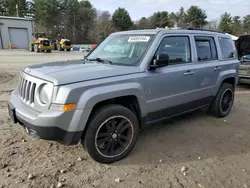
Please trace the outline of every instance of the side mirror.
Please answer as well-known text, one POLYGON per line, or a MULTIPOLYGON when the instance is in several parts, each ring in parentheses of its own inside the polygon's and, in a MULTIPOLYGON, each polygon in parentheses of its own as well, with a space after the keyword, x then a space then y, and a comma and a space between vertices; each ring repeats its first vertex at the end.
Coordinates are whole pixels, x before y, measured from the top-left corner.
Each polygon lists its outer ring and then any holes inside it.
POLYGON ((150 69, 152 70, 156 70, 155 69, 160 67, 167 66, 169 61, 169 55, 167 54, 157 54, 154 60, 153 59, 153 63, 154 64, 150 65, 150 69))

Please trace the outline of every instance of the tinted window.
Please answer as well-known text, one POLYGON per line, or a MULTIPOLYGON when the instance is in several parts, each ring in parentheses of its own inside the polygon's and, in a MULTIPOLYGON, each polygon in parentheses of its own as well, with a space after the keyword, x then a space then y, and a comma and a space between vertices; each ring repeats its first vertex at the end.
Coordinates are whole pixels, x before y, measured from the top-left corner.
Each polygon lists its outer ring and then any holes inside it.
POLYGON ((219 38, 219 42, 222 54, 223 59, 234 58, 235 58, 235 54, 234 45, 230 39, 228 38, 219 38))
POLYGON ((210 37, 195 37, 196 47, 197 51, 198 61, 205 61, 214 60, 218 59, 217 51, 215 43, 214 38, 210 37))
POLYGON ((185 36, 173 36, 164 38, 159 47, 156 54, 167 54, 169 57, 169 64, 184 63, 189 62, 191 61, 191 57, 190 46, 189 37, 185 36))

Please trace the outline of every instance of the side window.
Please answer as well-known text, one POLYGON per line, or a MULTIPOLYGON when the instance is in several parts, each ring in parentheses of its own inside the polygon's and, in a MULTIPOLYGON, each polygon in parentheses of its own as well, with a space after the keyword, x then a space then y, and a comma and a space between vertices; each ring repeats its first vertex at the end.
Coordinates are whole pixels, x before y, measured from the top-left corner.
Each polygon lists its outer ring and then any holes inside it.
POLYGON ((225 38, 219 37, 219 42, 222 54, 223 59, 235 58, 236 57, 235 54, 234 45, 230 39, 229 38, 225 38))
POLYGON ((167 62, 171 65, 172 64, 186 63, 191 61, 190 40, 189 42, 189 36, 168 36, 170 37, 165 37, 162 41, 158 49, 157 50, 156 55, 159 54, 167 54, 169 57, 169 62, 167 62))
POLYGON ((197 51, 198 61, 206 61, 217 60, 218 58, 217 50, 216 47, 215 42, 213 37, 195 37, 196 49, 197 51))

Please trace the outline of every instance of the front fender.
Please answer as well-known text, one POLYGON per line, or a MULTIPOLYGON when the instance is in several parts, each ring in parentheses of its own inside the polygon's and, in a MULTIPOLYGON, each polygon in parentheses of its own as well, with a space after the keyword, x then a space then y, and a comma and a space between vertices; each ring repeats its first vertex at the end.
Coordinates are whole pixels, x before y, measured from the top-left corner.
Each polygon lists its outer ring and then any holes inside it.
POLYGON ((84 92, 80 98, 78 102, 77 107, 79 109, 93 108, 95 104, 96 104, 103 101, 114 98, 119 97, 132 95, 137 97, 142 116, 146 114, 145 107, 146 101, 143 88, 139 83, 125 83, 123 84, 118 84, 106 86, 103 86, 95 88, 90 89, 84 92))

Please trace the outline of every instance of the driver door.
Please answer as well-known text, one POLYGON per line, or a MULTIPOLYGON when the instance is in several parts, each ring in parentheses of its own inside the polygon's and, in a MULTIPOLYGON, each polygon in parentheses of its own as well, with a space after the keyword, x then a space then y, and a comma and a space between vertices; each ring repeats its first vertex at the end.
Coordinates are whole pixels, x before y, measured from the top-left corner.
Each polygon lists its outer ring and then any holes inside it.
POLYGON ((195 91, 195 71, 194 64, 191 59, 191 36, 185 35, 172 35, 170 36, 165 36, 162 40, 156 52, 155 56, 158 54, 166 54, 169 56, 168 65, 164 67, 157 68, 157 69, 148 71, 148 76, 146 81, 147 87, 147 108, 149 113, 147 119, 148 123, 163 119, 188 110, 192 109, 196 104, 190 103, 195 99, 191 91, 195 91))

